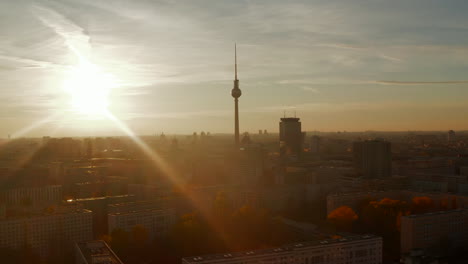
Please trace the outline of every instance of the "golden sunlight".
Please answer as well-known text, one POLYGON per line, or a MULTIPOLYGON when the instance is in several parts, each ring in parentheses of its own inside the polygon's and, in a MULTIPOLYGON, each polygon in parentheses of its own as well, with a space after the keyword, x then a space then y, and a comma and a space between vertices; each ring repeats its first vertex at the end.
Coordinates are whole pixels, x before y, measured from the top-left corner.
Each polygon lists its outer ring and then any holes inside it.
POLYGON ((70 105, 74 111, 83 114, 93 116, 103 116, 107 111, 109 104, 109 96, 112 88, 117 87, 117 82, 113 76, 105 73, 96 65, 87 61, 82 60, 80 64, 74 67, 70 70, 69 75, 65 81, 63 87, 66 92, 70 95, 70 105))

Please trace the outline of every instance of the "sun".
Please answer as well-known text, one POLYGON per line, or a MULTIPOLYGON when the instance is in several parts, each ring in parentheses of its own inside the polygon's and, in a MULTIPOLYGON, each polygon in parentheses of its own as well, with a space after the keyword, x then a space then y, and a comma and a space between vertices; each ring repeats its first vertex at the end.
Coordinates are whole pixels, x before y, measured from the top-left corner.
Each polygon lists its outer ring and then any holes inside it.
POLYGON ((105 73, 96 65, 86 61, 82 61, 80 64, 72 68, 69 72, 69 74, 64 83, 63 88, 70 96, 70 107, 76 112, 91 116, 101 116, 106 114, 110 103, 109 100, 109 96, 112 88, 116 87, 116 82, 112 75, 105 73))

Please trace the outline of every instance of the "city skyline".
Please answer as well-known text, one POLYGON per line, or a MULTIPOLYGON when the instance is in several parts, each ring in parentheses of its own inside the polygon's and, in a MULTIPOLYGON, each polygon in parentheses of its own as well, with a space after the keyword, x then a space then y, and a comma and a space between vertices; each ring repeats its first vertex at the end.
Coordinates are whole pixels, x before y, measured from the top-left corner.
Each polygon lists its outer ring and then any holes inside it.
POLYGON ((295 111, 302 121, 304 131, 358 131, 373 130, 388 131, 468 129, 464 121, 468 108, 460 98, 467 96, 468 42, 465 12, 468 4, 461 1, 428 2, 422 1, 391 1, 360 1, 334 1, 252 2, 243 0, 236 3, 204 1, 199 3, 164 1, 134 3, 127 1, 118 1, 111 5, 105 2, 81 1, 25 1, 0 3, 0 34, 6 37, 0 43, 0 77, 2 81, 2 98, 5 103, 0 106, 1 137, 56 135, 60 136, 125 134, 107 116, 95 113, 105 108, 137 134, 153 134, 158 132, 186 134, 196 131, 209 131, 213 133, 232 133, 233 100, 229 95, 232 85, 232 46, 236 41, 239 49, 239 71, 242 76, 243 95, 240 104, 241 132, 262 129, 277 133, 277 123, 284 110, 295 111), (81 86, 74 90, 66 89, 81 84, 83 76, 97 77, 100 90, 94 90, 95 82, 83 94, 81 86), (85 109, 81 106, 92 103, 90 95, 98 95, 99 102, 85 109))

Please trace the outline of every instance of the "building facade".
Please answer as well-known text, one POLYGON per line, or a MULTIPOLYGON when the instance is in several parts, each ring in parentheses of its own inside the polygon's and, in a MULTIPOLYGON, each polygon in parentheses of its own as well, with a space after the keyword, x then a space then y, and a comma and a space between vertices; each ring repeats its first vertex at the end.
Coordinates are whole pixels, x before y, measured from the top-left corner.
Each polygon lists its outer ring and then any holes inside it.
POLYGON ((30 205, 34 206, 39 205, 46 205, 57 204, 61 202, 63 197, 61 185, 52 185, 48 186, 41 187, 23 188, 19 188, 11 189, 0 192, 0 198, 5 204, 9 206, 22 205, 30 205))
POLYGON ((145 209, 147 210, 130 211, 111 213, 108 214, 108 231, 110 235, 114 229, 122 229, 130 233, 135 226, 141 226, 145 228, 148 232, 149 237, 152 239, 155 237, 163 236, 167 235, 170 229, 175 223, 176 219, 175 214, 176 216, 175 209, 145 209))
POLYGON ((387 141, 381 140, 368 140, 362 141, 354 142, 353 147, 353 154, 354 158, 355 166, 357 170, 363 177, 368 178, 383 178, 391 176, 392 169, 391 165, 392 161, 391 154, 391 143, 387 141))
POLYGON ((19 249, 28 246, 42 257, 48 256, 52 251, 56 251, 64 252, 73 248, 74 243, 93 239, 92 224, 92 212, 84 209, 77 209, 30 216, 26 217, 6 218, 0 221, 0 247, 15 249, 19 249))
POLYGON ((468 239, 468 209, 456 209, 458 210, 443 211, 432 213, 405 216, 401 217, 401 252, 406 253, 418 248, 427 250, 436 249, 440 249, 445 246, 450 250, 454 250, 459 249, 464 250, 468 249, 467 245, 468 239))

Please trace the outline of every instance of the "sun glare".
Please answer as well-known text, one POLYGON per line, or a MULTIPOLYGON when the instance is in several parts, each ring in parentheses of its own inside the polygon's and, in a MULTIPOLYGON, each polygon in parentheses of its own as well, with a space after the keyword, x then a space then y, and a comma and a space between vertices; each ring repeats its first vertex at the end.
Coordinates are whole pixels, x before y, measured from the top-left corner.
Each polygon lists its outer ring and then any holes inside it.
POLYGON ((116 87, 116 82, 112 75, 104 73, 95 65, 89 62, 82 62, 71 70, 70 73, 63 86, 65 90, 70 96, 70 104, 73 110, 79 113, 91 116, 101 116, 106 113, 109 105, 109 96, 112 88, 116 87))

